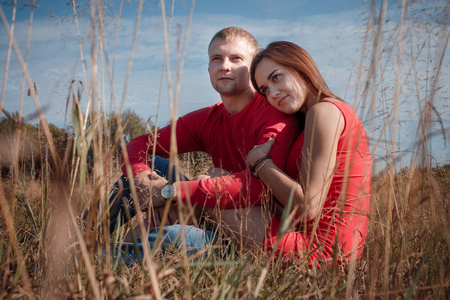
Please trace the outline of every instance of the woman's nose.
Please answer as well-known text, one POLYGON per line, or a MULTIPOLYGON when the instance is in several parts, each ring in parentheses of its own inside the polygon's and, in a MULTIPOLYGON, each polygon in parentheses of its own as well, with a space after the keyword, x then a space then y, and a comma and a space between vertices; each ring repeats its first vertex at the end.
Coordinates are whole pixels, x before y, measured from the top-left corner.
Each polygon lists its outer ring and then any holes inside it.
POLYGON ((274 88, 271 88, 270 91, 270 96, 275 99, 276 98, 277 98, 280 92, 278 92, 280 91, 274 88))

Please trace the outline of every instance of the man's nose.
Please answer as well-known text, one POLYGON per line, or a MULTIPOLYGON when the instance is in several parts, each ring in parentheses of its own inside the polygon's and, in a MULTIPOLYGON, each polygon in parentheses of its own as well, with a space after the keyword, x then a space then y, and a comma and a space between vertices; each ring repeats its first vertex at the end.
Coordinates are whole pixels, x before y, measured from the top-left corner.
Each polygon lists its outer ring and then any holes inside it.
POLYGON ((231 63, 228 59, 224 59, 221 66, 221 71, 230 71, 231 69, 231 63))

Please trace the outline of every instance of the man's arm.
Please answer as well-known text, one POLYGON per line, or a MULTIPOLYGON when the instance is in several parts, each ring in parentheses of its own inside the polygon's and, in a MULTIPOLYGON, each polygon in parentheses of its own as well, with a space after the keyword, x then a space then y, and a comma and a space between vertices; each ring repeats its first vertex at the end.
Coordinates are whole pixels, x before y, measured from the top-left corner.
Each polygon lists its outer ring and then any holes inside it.
MULTIPOLYGON (((255 178, 249 170, 242 170, 242 171, 219 177, 195 181, 176 183, 178 200, 208 207, 218 207, 222 209, 229 209, 237 207, 246 207, 259 204, 268 197, 264 197, 264 185, 259 179, 255 178)), ((259 115, 257 120, 261 120, 260 129, 258 133, 258 143, 265 143, 273 135, 277 137, 272 148, 271 154, 274 162, 280 169, 284 170, 286 161, 292 146, 299 134, 299 125, 296 116, 289 116, 282 114, 276 110, 269 109, 259 115)))
MULTIPOLYGON (((133 139, 126 147, 129 162, 131 166, 134 177, 140 173, 146 171, 152 171, 148 164, 149 154, 153 154, 153 148, 155 145, 155 154, 165 158, 169 158, 170 143, 172 131, 172 125, 168 125, 152 133, 139 136, 133 139), (153 143, 156 136, 156 144, 153 143)), ((192 112, 185 116, 178 119, 176 130, 178 154, 195 151, 204 151, 196 138, 196 132, 192 132, 192 128, 186 128, 183 124, 183 119, 196 120, 199 128, 203 127, 201 123, 204 119, 204 115, 208 112, 208 107, 200 110, 192 112)), ((121 159, 122 171, 126 176, 127 172, 124 155, 122 154, 121 159)))
MULTIPOLYGON (((127 144, 126 149, 128 157, 128 161, 132 169, 132 176, 134 177, 143 172, 147 171, 151 172, 150 166, 148 164, 148 156, 153 150, 153 139, 152 134, 146 134, 134 138, 131 142, 127 144)), ((158 136, 162 136, 161 140, 158 137, 158 142, 156 148, 156 154, 167 158, 168 152, 168 145, 165 141, 165 137, 168 136, 170 139, 170 125, 166 127, 161 129, 157 131, 158 136)), ((124 154, 122 153, 121 158, 122 173, 129 177, 126 167, 126 163, 124 154)))

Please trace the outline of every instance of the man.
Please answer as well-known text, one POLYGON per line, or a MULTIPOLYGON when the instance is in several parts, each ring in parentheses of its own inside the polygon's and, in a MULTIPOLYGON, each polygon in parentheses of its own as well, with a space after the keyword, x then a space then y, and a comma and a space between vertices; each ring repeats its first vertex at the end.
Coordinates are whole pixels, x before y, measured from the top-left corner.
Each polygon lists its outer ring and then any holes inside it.
MULTIPOLYGON (((221 30, 214 35, 208 47, 209 63, 208 70, 212 86, 220 95, 222 101, 216 104, 190 113, 178 119, 176 126, 176 138, 178 153, 201 151, 208 153, 212 158, 214 166, 225 171, 226 175, 215 177, 207 177, 201 180, 172 182, 175 192, 171 197, 179 203, 191 203, 199 206, 225 210, 260 205, 264 197, 261 196, 263 185, 259 179, 251 176, 251 171, 246 168, 245 157, 254 146, 266 142, 272 135, 277 137, 271 152, 273 162, 283 170, 290 149, 299 133, 299 126, 295 117, 282 114, 271 106, 265 98, 255 92, 250 82, 249 71, 253 56, 259 46, 252 35, 240 28, 230 27, 221 30)), ((123 173, 129 177, 133 176, 138 192, 140 206, 147 207, 151 204, 154 210, 163 207, 166 199, 161 195, 161 190, 169 181, 150 170, 149 156, 155 146, 157 155, 167 158, 169 154, 172 127, 170 125, 159 130, 155 142, 151 133, 136 138, 127 145, 128 162, 122 155, 123 173), (127 173, 127 163, 131 166, 132 174, 127 173)), ((116 225, 118 213, 125 215, 125 201, 120 197, 116 197, 112 210, 111 229, 116 225)), ((264 230, 264 225, 255 223, 251 230, 264 230)), ((127 181, 124 176, 121 181, 127 181)), ((121 221, 127 221, 127 217, 121 221)), ((117 188, 121 185, 116 183, 117 188)))

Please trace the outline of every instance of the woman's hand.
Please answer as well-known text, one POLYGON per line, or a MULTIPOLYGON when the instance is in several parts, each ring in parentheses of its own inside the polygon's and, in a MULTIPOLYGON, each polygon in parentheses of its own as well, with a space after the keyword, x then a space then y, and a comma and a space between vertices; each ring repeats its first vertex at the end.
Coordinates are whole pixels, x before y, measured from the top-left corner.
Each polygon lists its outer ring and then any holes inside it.
POLYGON ((259 159, 269 154, 270 151, 275 141, 275 137, 271 136, 266 143, 259 145, 255 146, 252 150, 250 150, 246 158, 246 162, 247 166, 251 166, 253 164, 259 159))

